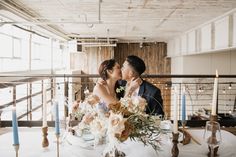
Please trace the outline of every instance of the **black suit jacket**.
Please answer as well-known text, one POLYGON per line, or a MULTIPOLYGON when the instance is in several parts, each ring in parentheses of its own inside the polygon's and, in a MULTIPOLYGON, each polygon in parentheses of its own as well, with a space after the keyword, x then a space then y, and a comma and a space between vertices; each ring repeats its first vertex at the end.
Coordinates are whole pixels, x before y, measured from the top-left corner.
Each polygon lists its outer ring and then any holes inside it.
MULTIPOLYGON (((164 117, 163 106, 163 102, 160 89, 148 82, 143 80, 142 84, 140 86, 138 95, 146 99, 146 100, 148 104, 146 108, 146 112, 147 114, 158 115, 163 115, 164 117)), ((122 80, 119 80, 118 82, 119 86, 124 86, 126 85, 126 81, 122 80)), ((118 98, 119 96, 119 98, 124 96, 124 92, 120 92, 118 98)))
POLYGON ((164 115, 163 108, 163 102, 160 89, 150 83, 146 81, 142 81, 144 82, 140 85, 140 87, 138 95, 146 99, 146 100, 148 104, 146 108, 146 112, 147 114, 158 115, 164 115))

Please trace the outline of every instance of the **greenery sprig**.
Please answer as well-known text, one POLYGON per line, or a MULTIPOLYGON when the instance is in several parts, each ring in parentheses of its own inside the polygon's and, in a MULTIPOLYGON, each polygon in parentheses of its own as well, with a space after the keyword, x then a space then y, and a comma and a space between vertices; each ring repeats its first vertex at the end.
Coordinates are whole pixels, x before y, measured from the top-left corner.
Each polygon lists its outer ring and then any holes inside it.
POLYGON ((161 131, 160 127, 155 125, 155 121, 152 117, 151 115, 138 114, 134 114, 130 116, 129 116, 127 120, 128 122, 134 126, 132 131, 130 135, 129 136, 131 140, 137 140, 141 141, 144 145, 146 145, 150 144, 153 148, 156 151, 160 150, 160 146, 161 142, 159 136, 161 132, 161 131))

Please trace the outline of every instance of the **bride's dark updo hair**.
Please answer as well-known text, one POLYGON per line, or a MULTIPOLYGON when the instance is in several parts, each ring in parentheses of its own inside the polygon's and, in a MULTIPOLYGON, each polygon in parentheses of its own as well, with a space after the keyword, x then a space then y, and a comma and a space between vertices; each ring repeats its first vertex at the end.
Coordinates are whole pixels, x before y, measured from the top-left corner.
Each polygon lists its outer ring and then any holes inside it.
POLYGON ((107 80, 108 79, 108 75, 107 70, 112 70, 115 65, 116 61, 113 59, 108 59, 110 60, 106 60, 101 63, 98 70, 100 76, 103 80, 107 80))

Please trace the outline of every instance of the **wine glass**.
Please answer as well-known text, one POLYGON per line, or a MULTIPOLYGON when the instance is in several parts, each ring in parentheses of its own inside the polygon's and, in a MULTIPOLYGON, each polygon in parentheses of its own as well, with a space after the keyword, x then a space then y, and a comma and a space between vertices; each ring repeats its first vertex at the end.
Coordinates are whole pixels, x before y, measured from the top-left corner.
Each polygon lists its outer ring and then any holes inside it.
POLYGON ((206 124, 204 135, 204 139, 207 143, 210 148, 211 157, 214 157, 214 149, 218 147, 221 142, 222 138, 221 140, 220 124, 218 122, 214 121, 207 121, 206 124))

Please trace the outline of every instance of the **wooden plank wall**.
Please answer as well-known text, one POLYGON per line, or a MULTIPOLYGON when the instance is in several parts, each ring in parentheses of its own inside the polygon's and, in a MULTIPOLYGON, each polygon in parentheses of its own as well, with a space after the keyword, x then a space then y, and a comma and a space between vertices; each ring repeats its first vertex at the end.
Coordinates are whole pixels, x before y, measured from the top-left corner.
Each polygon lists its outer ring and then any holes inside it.
MULTIPOLYGON (((144 74, 171 74, 171 63, 170 59, 166 57, 167 55, 167 44, 163 42, 159 42, 155 43, 144 43, 142 48, 140 48, 140 44, 138 43, 118 43, 117 47, 115 47, 114 52, 114 57, 121 66, 128 55, 134 55, 138 56, 143 59, 146 65, 146 70, 144 74)), ((170 117, 170 97, 171 93, 170 88, 166 86, 166 82, 170 82, 170 79, 162 79, 158 78, 156 79, 147 79, 147 80, 155 85, 159 88, 161 89, 164 102, 164 110, 168 117, 169 115, 170 117)))
POLYGON ((99 66, 100 65, 102 61, 113 58, 114 48, 112 47, 88 47, 84 49, 84 51, 87 55, 87 60, 85 64, 86 64, 85 69, 83 69, 83 72, 87 74, 98 74, 98 70, 99 66))
MULTIPOLYGON (((86 54, 86 58, 79 61, 85 65, 83 69, 80 69, 86 74, 98 74, 98 68, 102 61, 107 60, 105 59, 115 58, 120 65, 122 65, 125 59, 129 55, 137 55, 143 59, 147 67, 145 74, 170 74, 171 72, 170 65, 171 67, 170 59, 166 57, 167 55, 167 44, 163 42, 159 42, 155 43, 144 43, 141 49, 139 43, 118 43, 116 48, 110 47, 103 47, 83 48, 83 52, 86 54)), ((171 81, 168 79, 162 79, 158 78, 154 79, 146 79, 161 89, 164 102, 164 109, 168 116, 170 116, 170 88, 167 88, 165 85, 166 82, 171 81)), ((93 85, 89 84, 84 84, 86 85, 82 85, 82 91, 84 87, 89 87, 90 91, 92 91, 93 85)), ((82 80, 82 82, 91 82, 91 78, 87 80, 82 80)), ((96 78, 92 81, 95 82, 96 78)))
MULTIPOLYGON (((80 59, 80 62, 84 64, 85 65, 83 69, 81 69, 83 74, 98 74, 98 69, 102 61, 106 60, 107 59, 113 58, 114 50, 114 48, 112 47, 85 47, 87 48, 83 48, 83 51, 86 55, 86 59, 80 59)), ((83 92, 86 87, 88 88, 91 93, 93 91, 94 83, 95 83, 97 79, 95 78, 82 78, 81 80, 82 84, 81 91, 81 98, 84 99, 84 95, 85 96, 83 92)))

